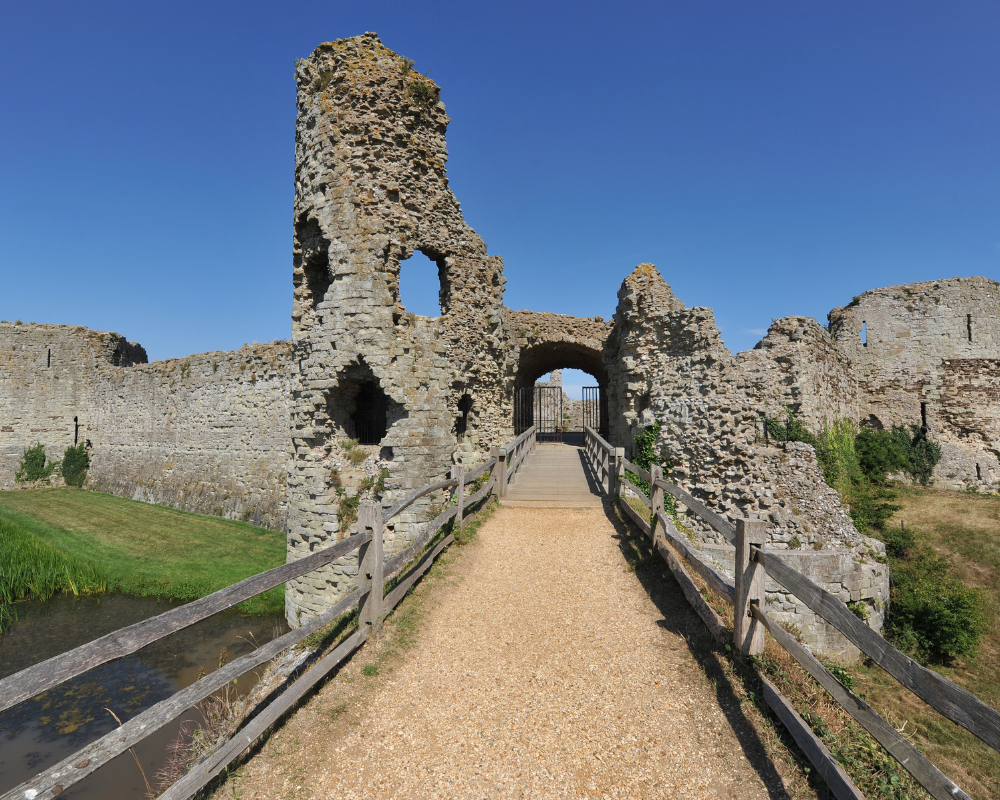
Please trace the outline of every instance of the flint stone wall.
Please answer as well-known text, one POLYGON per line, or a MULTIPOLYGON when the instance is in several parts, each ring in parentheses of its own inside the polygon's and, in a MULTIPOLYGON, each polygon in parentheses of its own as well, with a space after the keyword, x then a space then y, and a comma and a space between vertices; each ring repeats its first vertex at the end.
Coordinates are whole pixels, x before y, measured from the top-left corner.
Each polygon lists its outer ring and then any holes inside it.
MULTIPOLYGON (((447 181, 445 132, 449 121, 436 84, 412 69, 409 62, 384 47, 374 33, 321 45, 295 69, 298 88, 293 257, 293 341, 295 357, 291 410, 293 447, 290 474, 289 559, 296 559, 350 534, 350 527, 337 521, 340 498, 331 472, 339 441, 350 435, 348 418, 357 409, 351 393, 360 380, 373 383, 389 398, 391 423, 380 453, 389 471, 383 503, 446 474, 456 457, 474 463, 489 445, 507 440, 512 428, 510 340, 502 306, 503 264, 465 222, 447 181), (439 266, 442 317, 418 317, 405 310, 399 296, 400 263, 419 250, 439 266), (463 443, 458 447, 456 424, 466 394, 473 400, 463 443)), ((289 623, 319 612, 348 590, 356 570, 356 553, 341 562, 289 585, 286 604, 289 623)), ((413 538, 417 523, 427 518, 435 498, 426 497, 406 511, 385 538, 389 554, 413 538)))
POLYGON ((148 364, 144 349, 116 334, 73 326, 0 324, 0 488, 15 488, 14 475, 24 450, 36 442, 44 443, 49 460, 59 460, 77 432, 80 443, 90 443, 91 464, 87 486, 117 495, 247 521, 281 530, 285 524, 291 350, 288 342, 246 346, 237 351, 210 353, 148 364))
MULTIPOLYGON (((605 362, 609 377, 613 443, 624 446, 629 456, 636 432, 654 423, 661 424, 655 449, 667 451, 674 464, 669 477, 722 516, 731 519, 757 517, 767 521, 768 547, 794 553, 806 571, 833 593, 853 592, 851 598, 869 606, 871 624, 880 627, 888 589, 888 572, 877 560, 885 552, 882 544, 858 534, 834 490, 825 484, 811 447, 793 442, 780 449, 761 446, 757 435, 762 389, 792 391, 782 368, 762 367, 760 356, 732 356, 722 342, 710 308, 685 308, 652 265, 640 265, 623 283, 605 362)), ((806 642, 837 658, 850 659, 858 655, 853 645, 791 595, 781 595, 774 586, 770 591, 777 616, 798 625, 806 642)), ((732 565, 732 548, 721 535, 679 507, 681 522, 701 548, 706 560, 732 565)), ((795 349, 794 342, 776 342, 784 329, 778 329, 769 349, 795 349)), ((809 329, 804 321, 789 330, 809 329)))
POLYGON ((859 385, 857 419, 877 427, 926 425, 929 437, 940 444, 944 455, 934 474, 935 484, 955 488, 973 486, 996 491, 1000 473, 1000 411, 995 400, 1000 392, 997 364, 1000 357, 1000 284, 980 276, 924 282, 873 290, 863 293, 847 306, 835 309, 829 313, 830 331, 842 351, 850 360, 859 385))

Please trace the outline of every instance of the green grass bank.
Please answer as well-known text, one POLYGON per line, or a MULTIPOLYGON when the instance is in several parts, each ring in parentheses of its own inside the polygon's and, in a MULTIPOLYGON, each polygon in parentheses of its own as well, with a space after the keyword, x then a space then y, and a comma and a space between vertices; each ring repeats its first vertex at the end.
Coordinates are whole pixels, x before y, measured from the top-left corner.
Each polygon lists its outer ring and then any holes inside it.
MULTIPOLYGON (((26 599, 44 599, 57 592, 94 593, 107 591, 185 601, 197 599, 257 573, 285 563, 285 534, 246 524, 67 487, 0 492, 0 629, 11 616, 13 603, 26 599)), ((243 613, 281 613, 284 606, 283 588, 277 587, 238 606, 243 613)))

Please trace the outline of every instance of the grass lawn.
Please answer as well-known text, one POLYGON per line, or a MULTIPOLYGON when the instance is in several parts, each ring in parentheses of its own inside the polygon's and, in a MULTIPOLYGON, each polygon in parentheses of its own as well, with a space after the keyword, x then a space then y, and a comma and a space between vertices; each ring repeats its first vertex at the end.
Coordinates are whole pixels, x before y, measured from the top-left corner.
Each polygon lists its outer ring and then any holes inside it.
MULTIPOLYGON (((68 564, 92 565, 97 579, 109 591, 190 601, 285 562, 285 534, 247 524, 67 487, 0 492, 0 522, 7 523, 7 530, 18 529, 22 547, 5 555, 8 560, 34 560, 42 550, 48 563, 55 563, 51 550, 65 557, 68 564), (26 534, 44 547, 24 546, 26 534)), ((282 612, 284 603, 282 586, 241 604, 240 609, 246 613, 282 612)), ((30 575, 30 565, 2 564, 5 571, 17 567, 21 576, 30 575)), ((20 596, 44 596, 46 592, 30 591, 30 584, 20 596)), ((30 582, 30 577, 21 577, 22 588, 30 582)))
MULTIPOLYGON (((989 627, 976 658, 957 658, 948 667, 934 666, 937 671, 995 708, 1000 709, 1000 540, 1000 497, 926 488, 901 488, 895 502, 902 507, 887 524, 898 527, 901 520, 918 534, 918 542, 929 543, 939 554, 952 556, 955 575, 967 584, 981 590, 985 600, 982 609, 989 619, 989 627)), ((883 716, 912 740, 916 746, 974 798, 1000 798, 1000 755, 962 728, 945 719, 878 668, 871 666, 854 670, 859 689, 883 716)))

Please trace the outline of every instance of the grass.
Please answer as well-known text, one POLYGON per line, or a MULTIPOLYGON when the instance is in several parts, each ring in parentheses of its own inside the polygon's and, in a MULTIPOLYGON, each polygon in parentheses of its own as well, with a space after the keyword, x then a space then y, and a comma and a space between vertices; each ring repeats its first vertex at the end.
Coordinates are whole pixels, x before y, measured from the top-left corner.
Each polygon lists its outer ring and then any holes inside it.
MULTIPOLYGON (((188 601, 197 599, 257 573, 285 563, 285 534, 246 524, 67 487, 0 492, 0 524, 15 532, 9 542, 3 537, 0 582, 11 599, 44 598, 57 591, 107 591, 188 601)), ((278 587, 239 605, 244 613, 281 613, 284 604, 283 587, 278 587)))
MULTIPOLYGON (((951 558, 954 576, 985 595, 982 611, 987 616, 987 630, 976 657, 957 657, 947 666, 934 665, 935 670, 995 708, 1000 709, 1000 680, 996 668, 1000 658, 1000 497, 917 487, 900 487, 895 502, 900 508, 887 524, 898 528, 902 520, 916 533, 920 542, 930 545, 937 553, 951 558)), ((898 724, 920 750, 974 798, 1000 797, 1000 755, 971 734, 944 718, 874 665, 864 665, 853 671, 858 689, 883 717, 898 724)))
POLYGON ((77 595, 103 592, 106 588, 106 581, 102 572, 91 563, 64 554, 43 542, 39 538, 6 519, 0 519, 0 632, 12 620, 11 604, 25 598, 45 599, 59 592, 71 592, 77 595))

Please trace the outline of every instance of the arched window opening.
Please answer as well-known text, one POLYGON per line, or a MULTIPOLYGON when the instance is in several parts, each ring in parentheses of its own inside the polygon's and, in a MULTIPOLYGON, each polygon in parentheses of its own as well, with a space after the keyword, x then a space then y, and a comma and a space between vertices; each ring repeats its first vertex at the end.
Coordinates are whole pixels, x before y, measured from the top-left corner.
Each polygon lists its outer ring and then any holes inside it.
POLYGON ((447 312, 448 296, 443 261, 436 261, 419 251, 415 251, 411 257, 400 262, 399 285, 399 297, 401 305, 410 313, 427 317, 438 317, 447 312))
POLYGON ((459 415, 456 421, 455 429, 458 437, 463 437, 467 434, 469 417, 472 411, 473 401, 471 395, 465 393, 459 401, 458 405, 459 415))
POLYGON ((354 426, 354 436, 361 445, 378 445, 387 433, 387 422, 388 398, 375 380, 360 384, 355 401, 356 407, 352 419, 354 426))
POLYGON ((867 331, 867 323, 863 320, 860 335, 862 346, 867 347, 868 342, 867 331))
POLYGON ((357 440, 360 445, 380 445, 393 424, 406 416, 406 409, 390 397, 383 389, 378 379, 360 358, 358 363, 352 364, 340 374, 337 387, 330 390, 327 396, 326 410, 330 420, 332 439, 348 438, 357 440))
POLYGON ((981 467, 979 463, 976 463, 976 469, 977 479, 978 481, 982 481, 982 474, 981 467))
POLYGON ((301 221, 296 225, 296 237, 299 251, 294 258, 300 263, 292 265, 302 268, 306 299, 313 310, 323 301, 332 281, 329 259, 329 241, 324 237, 317 220, 309 218, 301 221))
POLYGON ((971 342, 973 341, 972 326, 972 315, 967 313, 967 333, 968 341, 971 342))

